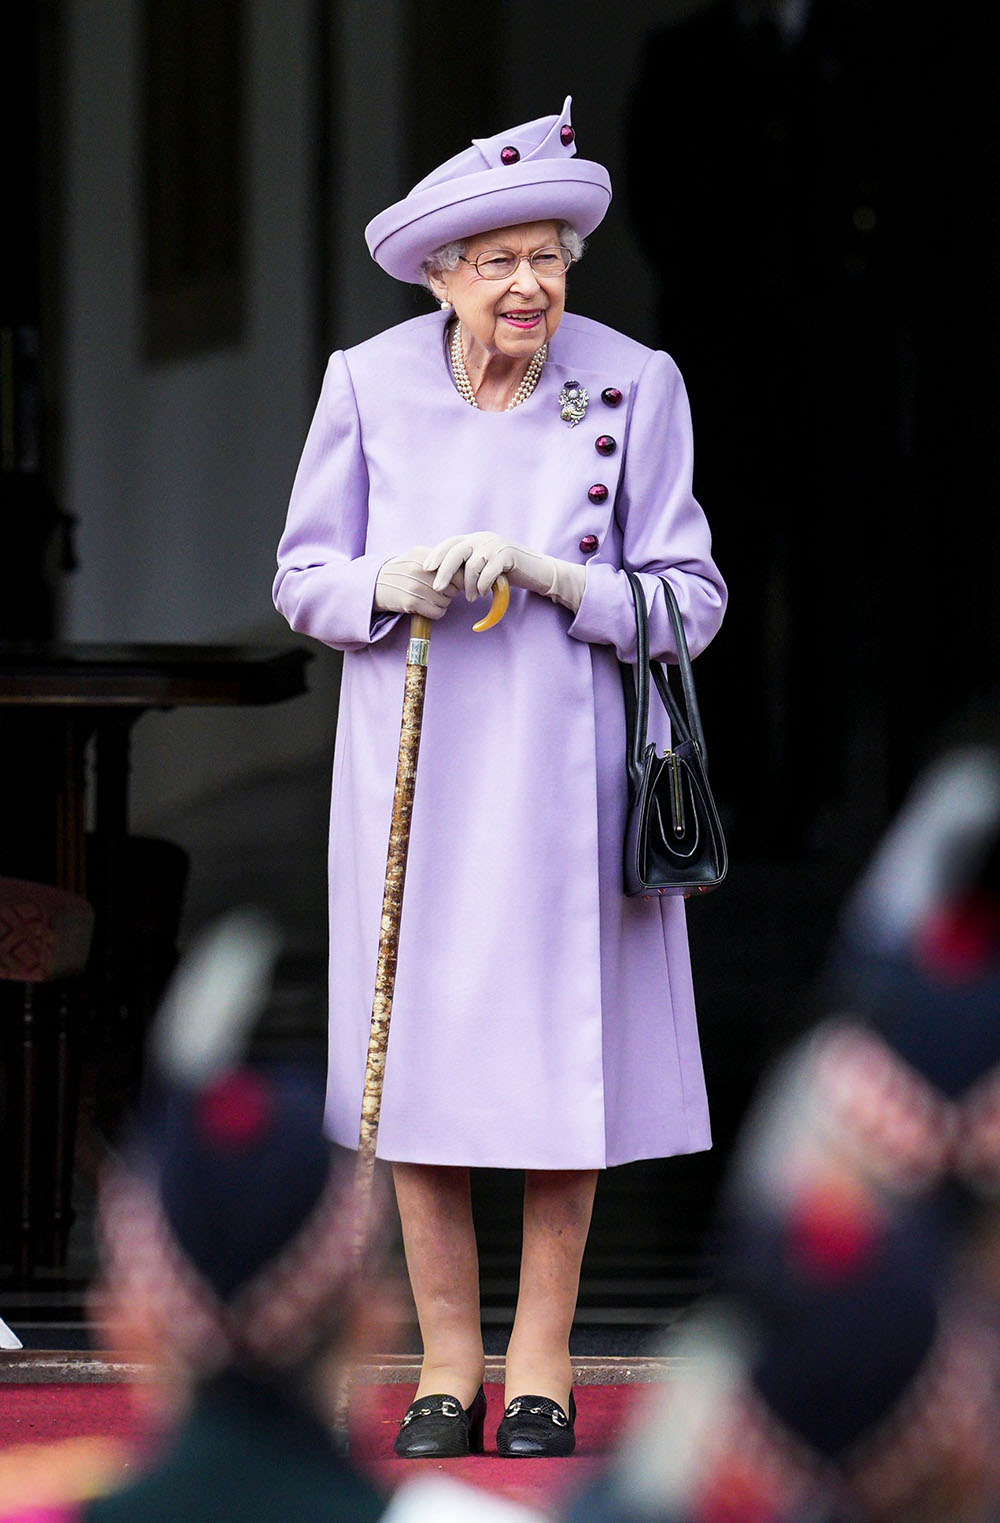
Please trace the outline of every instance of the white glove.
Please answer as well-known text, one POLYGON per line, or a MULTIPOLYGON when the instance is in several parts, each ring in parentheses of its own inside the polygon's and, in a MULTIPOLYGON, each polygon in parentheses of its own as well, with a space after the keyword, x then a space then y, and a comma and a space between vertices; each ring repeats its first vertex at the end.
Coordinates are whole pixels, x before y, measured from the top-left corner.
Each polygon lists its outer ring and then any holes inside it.
POLYGON ((500 573, 506 573, 512 585, 549 597, 576 613, 582 599, 585 586, 585 572, 583 567, 564 560, 530 551, 495 533, 483 531, 447 538, 424 557, 423 566, 427 572, 436 572, 433 583, 435 590, 460 582, 460 571, 464 566, 464 585, 466 598, 470 601, 487 595, 500 573))
POLYGON ((434 621, 439 620, 447 610, 450 602, 462 588, 460 580, 445 582, 439 589, 434 574, 424 568, 423 562, 428 550, 426 546, 416 546, 405 554, 387 561, 379 571, 374 594, 374 609, 381 613, 397 613, 422 615, 434 621))

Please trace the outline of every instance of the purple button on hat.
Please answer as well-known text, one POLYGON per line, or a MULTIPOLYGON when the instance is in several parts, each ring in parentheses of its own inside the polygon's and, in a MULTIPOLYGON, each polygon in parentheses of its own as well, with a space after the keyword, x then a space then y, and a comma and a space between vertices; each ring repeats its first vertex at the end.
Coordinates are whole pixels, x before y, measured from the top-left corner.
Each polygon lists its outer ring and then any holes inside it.
POLYGON ((570 117, 571 97, 567 97, 561 112, 478 140, 418 182, 407 196, 374 217, 364 232, 369 250, 380 266, 397 279, 420 284, 423 263, 436 249, 450 242, 526 222, 566 221, 584 238, 601 223, 612 197, 608 171, 598 163, 578 157, 570 117))

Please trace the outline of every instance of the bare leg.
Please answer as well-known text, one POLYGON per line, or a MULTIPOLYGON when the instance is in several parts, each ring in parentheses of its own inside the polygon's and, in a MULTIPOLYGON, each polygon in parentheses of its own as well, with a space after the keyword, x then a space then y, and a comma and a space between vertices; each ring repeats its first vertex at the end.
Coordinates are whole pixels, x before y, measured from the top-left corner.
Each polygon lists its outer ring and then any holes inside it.
POLYGON ((393 1173, 409 1277, 425 1352, 416 1397, 438 1394, 452 1395, 469 1408, 484 1377, 484 1357, 480 1315, 478 1255, 472 1213, 469 1171, 465 1168, 395 1163, 393 1173))
POLYGON ((518 1302, 506 1359, 506 1402, 525 1394, 545 1396, 566 1408, 572 1383, 569 1336, 576 1309, 581 1263, 588 1235, 597 1180, 597 1171, 527 1171, 525 1184, 524 1223, 518 1302))

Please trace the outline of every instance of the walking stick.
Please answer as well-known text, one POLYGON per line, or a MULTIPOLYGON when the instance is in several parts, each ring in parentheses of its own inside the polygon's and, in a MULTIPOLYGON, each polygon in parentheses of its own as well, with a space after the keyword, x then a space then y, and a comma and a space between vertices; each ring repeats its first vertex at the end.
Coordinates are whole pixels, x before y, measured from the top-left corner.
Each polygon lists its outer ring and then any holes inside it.
MULTIPOLYGON (((378 1131, 397 964, 398 947, 416 773, 420 741, 432 621, 417 614, 411 620, 397 767, 388 847, 374 995, 363 1095, 356 1175, 355 1255, 360 1258, 369 1235, 378 1131)), ((472 627, 477 633, 499 624, 509 605, 509 582, 502 573, 493 584, 491 607, 486 616, 472 627)), ((338 1446, 346 1453, 350 1375, 341 1381, 334 1421, 338 1446)))
MULTIPOLYGON (((417 763, 418 759, 432 622, 422 615, 412 617, 405 680, 398 759, 388 849, 373 1006, 362 1105, 357 1181, 362 1201, 370 1201, 396 971, 399 936, 417 763)), ((476 633, 495 626, 503 617, 509 604, 509 583, 503 574, 494 582, 491 609, 473 628, 476 633)))

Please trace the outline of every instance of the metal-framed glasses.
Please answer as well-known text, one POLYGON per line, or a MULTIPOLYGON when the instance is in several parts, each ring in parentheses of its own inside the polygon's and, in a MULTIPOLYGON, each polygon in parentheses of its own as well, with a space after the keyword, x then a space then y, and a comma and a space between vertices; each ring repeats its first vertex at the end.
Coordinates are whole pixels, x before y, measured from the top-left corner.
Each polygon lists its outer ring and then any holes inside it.
POLYGON ((525 259, 538 279, 555 278, 564 275, 573 261, 573 257, 569 249, 560 244, 537 249, 529 255, 520 255, 511 250, 499 248, 483 250, 473 261, 459 255, 462 261, 473 266, 480 277, 489 280, 501 280, 511 278, 525 259))

